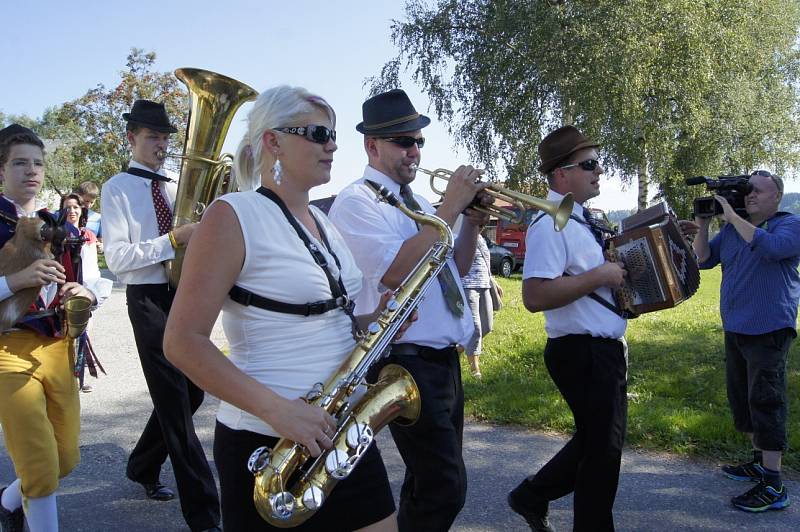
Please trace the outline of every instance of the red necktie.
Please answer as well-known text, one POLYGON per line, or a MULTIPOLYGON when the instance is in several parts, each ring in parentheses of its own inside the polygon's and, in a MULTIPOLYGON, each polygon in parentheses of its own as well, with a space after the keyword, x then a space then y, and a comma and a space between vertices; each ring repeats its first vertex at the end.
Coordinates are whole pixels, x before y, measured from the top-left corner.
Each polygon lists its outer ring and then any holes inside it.
POLYGON ((156 214, 159 230, 159 235, 163 235, 169 232, 172 227, 172 212, 163 195, 160 189, 158 180, 151 180, 152 185, 151 190, 152 190, 153 202, 156 214))

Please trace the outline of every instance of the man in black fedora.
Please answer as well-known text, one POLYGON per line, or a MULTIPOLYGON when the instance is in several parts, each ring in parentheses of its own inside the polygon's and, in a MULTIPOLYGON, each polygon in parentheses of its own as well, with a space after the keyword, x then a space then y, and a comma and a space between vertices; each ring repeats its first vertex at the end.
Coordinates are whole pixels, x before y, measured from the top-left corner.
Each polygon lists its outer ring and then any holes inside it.
POLYGON ((146 100, 137 100, 129 113, 123 113, 132 156, 128 169, 112 177, 103 185, 101 197, 106 262, 110 269, 126 287, 128 310, 143 371, 154 407, 146 426, 129 458, 126 473, 128 478, 143 485, 147 498, 164 501, 174 498, 174 492, 160 481, 160 470, 167 457, 171 460, 184 517, 191 530, 219 530, 219 503, 216 485, 203 449, 194 429, 192 415, 202 403, 205 394, 166 359, 162 347, 164 329, 175 292, 169 288, 164 262, 175 257, 175 248, 187 245, 196 223, 172 228, 172 211, 178 186, 163 168, 163 155, 168 147, 170 135, 178 131, 170 122, 163 104, 146 100))
POLYGON ((561 232, 556 232, 552 224, 536 218, 526 233, 526 254, 523 272, 523 303, 530 312, 544 312, 547 337, 544 358, 549 374, 572 411, 576 428, 570 441, 535 474, 523 480, 507 497, 512 510, 523 516, 533 530, 552 531, 548 518, 548 502, 574 492, 574 530, 614 531, 612 510, 616 494, 627 418, 626 376, 627 356, 625 341, 626 319, 592 298, 592 293, 612 303, 611 287, 621 287, 626 271, 621 264, 607 261, 604 255, 602 228, 594 224, 584 203, 600 194, 599 179, 604 170, 597 151, 599 145, 582 134, 577 128, 567 125, 552 132, 539 144, 540 172, 546 176, 549 187, 548 200, 560 202, 567 193, 573 194, 575 202, 570 221, 561 232))
POLYGON ((439 275, 439 284, 427 291, 419 307, 419 319, 405 332, 401 342, 393 345, 390 355, 383 359, 373 375, 385 364, 394 363, 405 367, 414 377, 421 393, 422 413, 413 426, 390 425, 390 429, 406 466, 406 477, 401 491, 398 522, 400 531, 447 531, 464 504, 467 484, 466 472, 462 457, 463 395, 457 346, 465 344, 473 334, 473 324, 459 278, 470 269, 480 229, 489 218, 467 207, 478 194, 483 202, 491 200, 482 191, 486 185, 478 182, 481 172, 470 166, 460 166, 449 181, 443 203, 435 210, 424 197, 414 195, 410 189, 425 141, 421 130, 430 123, 429 117, 417 113, 405 92, 395 89, 372 97, 363 104, 363 121, 355 127, 363 135, 368 161, 363 177, 345 188, 337 197, 330 210, 330 218, 346 240, 364 276, 364 286, 356 301, 357 308, 375 308, 383 290, 397 288, 437 239, 437 230, 427 226, 420 227, 394 207, 376 202, 374 193, 364 184, 364 178, 377 182, 398 196, 412 209, 436 214, 452 227, 460 213, 467 208, 452 258, 439 275))

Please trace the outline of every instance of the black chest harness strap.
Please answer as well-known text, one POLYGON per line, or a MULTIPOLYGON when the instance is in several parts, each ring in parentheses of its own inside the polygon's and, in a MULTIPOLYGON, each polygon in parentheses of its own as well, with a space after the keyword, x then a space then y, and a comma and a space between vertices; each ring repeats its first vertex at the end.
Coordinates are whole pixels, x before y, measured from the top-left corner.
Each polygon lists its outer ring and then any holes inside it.
MULTIPOLYGON (((234 285, 229 292, 230 299, 245 306, 251 305, 260 308, 277 312, 307 316, 325 313, 335 309, 340 308, 348 315, 353 323, 354 328, 357 327, 353 311, 355 304, 348 296, 340 275, 339 279, 334 279, 324 255, 314 243, 310 241, 306 233, 278 195, 263 186, 256 191, 275 203, 282 211, 286 218, 306 247, 317 265, 323 270, 328 280, 332 298, 325 300, 303 304, 288 303, 261 296, 239 286, 234 285)), ((341 272, 341 265, 338 258, 333 251, 328 241, 326 234, 316 218, 312 215, 323 244, 331 255, 341 272)))

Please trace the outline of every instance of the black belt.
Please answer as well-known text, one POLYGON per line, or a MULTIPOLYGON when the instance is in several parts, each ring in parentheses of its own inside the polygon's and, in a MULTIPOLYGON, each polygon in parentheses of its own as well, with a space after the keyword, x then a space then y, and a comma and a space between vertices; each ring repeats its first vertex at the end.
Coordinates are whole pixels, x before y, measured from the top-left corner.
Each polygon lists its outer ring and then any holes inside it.
POLYGON ((431 347, 410 343, 401 343, 397 344, 393 344, 390 353, 392 355, 422 355, 420 354, 431 356, 439 355, 443 356, 457 350, 457 344, 452 344, 442 349, 435 349, 431 347))

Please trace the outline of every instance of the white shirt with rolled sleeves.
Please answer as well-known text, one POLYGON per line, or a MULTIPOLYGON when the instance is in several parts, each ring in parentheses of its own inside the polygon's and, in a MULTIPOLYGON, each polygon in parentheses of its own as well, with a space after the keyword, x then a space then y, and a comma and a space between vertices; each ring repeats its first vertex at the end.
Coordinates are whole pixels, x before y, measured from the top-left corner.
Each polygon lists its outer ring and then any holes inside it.
MULTIPOLYGON (((378 304, 381 294, 387 290, 380 282, 405 241, 418 233, 417 224, 398 209, 376 199, 376 195, 362 180, 369 179, 381 184, 400 198, 400 186, 389 177, 367 165, 364 177, 348 185, 336 198, 330 210, 329 217, 347 243, 364 277, 364 286, 356 301, 356 314, 372 312, 378 304)), ((418 307, 419 318, 404 334, 401 341, 439 349, 455 344, 464 345, 471 337, 474 326, 469 308, 466 304, 462 318, 456 318, 447 307, 439 283, 433 283, 418 307)), ((455 262, 451 257, 446 264, 452 271, 462 297, 466 301, 455 262)), ((422 196, 414 195, 424 212, 435 213, 434 208, 422 196)))
MULTIPOLYGON (((587 226, 571 218, 561 232, 555 231, 551 217, 545 216, 529 227, 526 236, 526 251, 523 269, 523 280, 531 278, 556 279, 566 273, 573 275, 582 274, 603 264, 605 260, 602 249, 587 226)), ((598 302, 584 296, 560 308, 544 311, 546 332, 549 338, 555 338, 571 334, 588 334, 595 337, 622 338, 626 329, 627 321, 618 316, 598 302)), ((600 296, 613 303, 613 298, 610 288, 602 287, 595 291, 600 296)), ((583 206, 575 203, 572 214, 583 221, 583 206)), ((564 196, 550 189, 547 199, 553 201, 560 201, 564 196)))
MULTIPOLYGON (((158 224, 152 197, 151 180, 123 172, 109 179, 102 187, 101 202, 101 210, 103 218, 104 254, 109 268, 123 284, 162 284, 167 282, 168 278, 162 262, 173 259, 175 254, 167 234, 159 235, 158 224)), ((177 182, 159 182, 166 202, 173 208, 177 192, 177 182)), ((151 171, 151 169, 132 160, 129 166, 151 171)), ((158 173, 168 175, 163 168, 158 173)))

